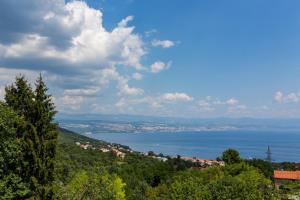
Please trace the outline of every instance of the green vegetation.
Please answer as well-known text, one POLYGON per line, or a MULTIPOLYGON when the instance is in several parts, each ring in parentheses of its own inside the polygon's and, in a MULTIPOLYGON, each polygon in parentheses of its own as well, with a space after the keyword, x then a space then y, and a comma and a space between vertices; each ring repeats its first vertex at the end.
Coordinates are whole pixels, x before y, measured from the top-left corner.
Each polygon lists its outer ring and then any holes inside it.
POLYGON ((93 173, 100 170, 99 174, 109 173, 120 178, 124 184, 124 191, 127 199, 226 199, 276 199, 277 195, 272 186, 272 181, 261 173, 260 170, 244 162, 229 164, 224 167, 217 166, 200 170, 189 170, 190 163, 186 162, 179 163, 179 158, 170 159, 166 162, 159 161, 153 158, 134 152, 133 153, 127 152, 124 159, 117 158, 112 153, 104 153, 93 150, 84 150, 74 144, 76 141, 89 142, 96 146, 103 147, 110 145, 101 141, 97 141, 62 130, 59 137, 59 161, 58 174, 62 175, 60 180, 62 185, 68 185, 80 177, 88 181, 88 173, 93 173))
POLYGON ((154 152, 149 152, 148 156, 137 152, 133 152, 125 146, 108 143, 88 138, 58 127, 53 121, 56 112, 50 97, 47 93, 47 89, 41 77, 36 80, 35 91, 31 87, 23 76, 16 78, 16 83, 6 88, 5 102, 0 103, 0 199, 56 199, 77 200, 81 199, 92 200, 97 199, 102 200, 157 200, 161 199, 172 200, 193 200, 244 199, 248 200, 273 199, 279 199, 279 195, 287 198, 291 195, 299 195, 299 184, 287 184, 278 191, 274 189, 272 181, 273 168, 297 168, 299 165, 284 163, 280 165, 260 160, 242 160, 238 152, 233 149, 229 149, 224 152, 220 159, 226 162, 226 166, 202 166, 192 162, 182 160, 180 156, 162 161, 156 158, 154 152))
POLYGON ((227 164, 233 164, 241 162, 241 158, 240 157, 239 152, 234 149, 227 149, 227 150, 223 152, 221 159, 222 160, 227 164))
POLYGON ((22 176, 22 161, 24 157, 22 150, 22 139, 19 135, 21 134, 24 124, 24 120, 16 114, 9 108, 0 103, 0 159, 0 195, 1 199, 17 199, 26 196, 30 192, 28 184, 23 181, 22 176))

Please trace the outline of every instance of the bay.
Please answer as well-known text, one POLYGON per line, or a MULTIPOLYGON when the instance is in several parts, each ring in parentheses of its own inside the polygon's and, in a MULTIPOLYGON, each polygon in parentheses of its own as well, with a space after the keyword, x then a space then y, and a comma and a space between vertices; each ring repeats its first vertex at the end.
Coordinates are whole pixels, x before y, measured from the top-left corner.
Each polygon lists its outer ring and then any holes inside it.
POLYGON ((125 145, 136 151, 144 152, 153 151, 156 153, 163 153, 164 155, 177 156, 175 155, 198 157, 208 159, 215 159, 222 154, 223 151, 228 148, 234 148, 238 150, 243 158, 256 158, 265 159, 268 146, 271 148, 273 161, 278 162, 288 161, 293 162, 300 162, 300 132, 275 132, 245 131, 211 131, 207 132, 200 132, 158 133, 93 133, 87 136, 113 143, 117 143, 125 145))

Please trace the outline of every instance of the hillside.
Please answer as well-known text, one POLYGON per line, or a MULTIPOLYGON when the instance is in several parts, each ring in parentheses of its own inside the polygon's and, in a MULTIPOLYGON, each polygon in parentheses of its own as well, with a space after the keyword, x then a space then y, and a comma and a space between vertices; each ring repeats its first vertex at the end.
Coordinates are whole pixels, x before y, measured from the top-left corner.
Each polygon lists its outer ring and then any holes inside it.
MULTIPOLYGON (((127 199, 137 200, 140 199, 184 199, 188 196, 192 199, 218 199, 227 195, 228 198, 235 197, 244 197, 255 192, 255 199, 276 199, 277 194, 285 198, 287 194, 294 194, 298 192, 298 184, 288 185, 277 193, 271 189, 260 190, 261 185, 270 185, 274 168, 288 169, 292 170, 298 167, 297 163, 273 163, 273 167, 266 162, 261 160, 250 160, 239 164, 229 165, 225 167, 213 167, 200 170, 190 170, 191 168, 197 169, 194 163, 187 162, 179 158, 175 158, 165 157, 169 159, 164 162, 159 160, 153 155, 149 156, 136 152, 132 151, 127 147, 116 144, 112 144, 102 141, 89 138, 65 129, 60 128, 58 140, 57 174, 61 184, 67 186, 74 181, 79 173, 83 171, 92 172, 96 169, 101 173, 105 172, 120 177, 124 184, 124 194, 127 199), (102 152, 98 150, 101 149, 118 149, 126 154, 123 158, 119 157, 113 152, 102 152), (85 149, 77 144, 90 144, 89 148, 85 149), (215 189, 219 190, 220 194, 214 194, 215 189), (245 190, 244 193, 239 193, 238 190, 245 190), (227 191, 229 187, 233 191, 227 191), (207 197, 202 195, 208 195, 207 197), (247 176, 247 181, 245 182, 247 176)), ((64 188, 61 193, 66 192, 64 188)))

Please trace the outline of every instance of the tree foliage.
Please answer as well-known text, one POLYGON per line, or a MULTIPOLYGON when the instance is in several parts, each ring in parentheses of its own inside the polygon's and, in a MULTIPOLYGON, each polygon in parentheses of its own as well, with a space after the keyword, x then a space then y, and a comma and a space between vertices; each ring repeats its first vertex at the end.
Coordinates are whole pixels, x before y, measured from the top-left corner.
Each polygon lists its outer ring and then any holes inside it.
POLYGON ((111 175, 104 170, 95 169, 89 172, 85 171, 81 171, 77 172, 71 180, 66 186, 61 188, 59 194, 59 199, 86 200, 125 200, 125 185, 120 177, 116 175, 111 175))
MULTIPOLYGON (((113 145, 98 141, 63 130, 58 136, 57 125, 53 121, 56 111, 50 95, 47 94, 47 88, 41 76, 37 79, 34 90, 23 76, 18 76, 14 84, 6 87, 5 102, 0 104, 0 199, 59 199, 74 200, 78 199, 91 200, 157 200, 161 199, 168 200, 210 200, 233 199, 257 200, 264 199, 277 199, 277 193, 273 188, 271 178, 272 170, 274 166, 286 168, 298 168, 296 163, 285 163, 281 164, 269 163, 259 160, 248 161, 244 162, 240 157, 239 152, 233 149, 226 150, 222 155, 221 159, 225 161, 226 165, 206 168, 196 163, 184 161, 180 157, 174 158, 169 157, 166 162, 157 160, 153 152, 146 156, 136 152, 127 151, 124 160, 109 152, 105 153, 92 149, 84 150, 77 146, 74 142, 87 143, 97 147, 106 147, 113 145), (190 167, 203 167, 201 170, 194 170, 190 167)), ((282 188, 284 195, 288 195, 291 190, 295 194, 299 194, 299 184, 292 184, 282 188)))
POLYGON ((224 151, 222 155, 221 160, 222 160, 227 164, 233 164, 241 162, 241 159, 238 151, 234 149, 228 149, 224 151))
POLYGON ((24 124, 23 119, 19 116, 11 109, 0 103, 0 166, 0 199, 18 199, 26 197, 30 191, 28 185, 23 181, 22 176, 23 171, 22 170, 23 165, 22 162, 23 156, 22 141, 22 137, 20 133, 24 124))
POLYGON ((6 105, 14 110, 19 116, 24 118, 26 124, 22 133, 23 141, 22 146, 24 155, 23 156, 23 169, 22 177, 24 181, 30 183, 30 188, 34 195, 40 199, 51 199, 54 195, 52 188, 54 180, 54 167, 56 150, 57 134, 57 125, 52 121, 56 111, 50 95, 47 95, 47 88, 42 79, 41 74, 35 85, 35 90, 33 90, 27 81, 24 76, 17 77, 15 83, 5 88, 5 101, 6 105))

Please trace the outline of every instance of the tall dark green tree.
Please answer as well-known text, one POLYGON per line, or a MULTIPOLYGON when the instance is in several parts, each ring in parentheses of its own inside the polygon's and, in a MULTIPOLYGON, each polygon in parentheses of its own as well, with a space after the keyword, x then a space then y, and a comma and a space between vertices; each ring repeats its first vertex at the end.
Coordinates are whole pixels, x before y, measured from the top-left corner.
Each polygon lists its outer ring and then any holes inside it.
POLYGON ((45 194, 49 195, 40 197, 43 199, 47 198, 48 200, 52 195, 53 197, 52 184, 54 181, 54 169, 56 149, 57 144, 58 128, 56 123, 53 123, 53 118, 56 113, 54 103, 52 102, 51 95, 47 94, 48 89, 45 84, 43 80, 41 74, 35 84, 36 88, 34 92, 34 98, 33 109, 32 122, 36 130, 38 136, 39 144, 36 150, 38 155, 39 161, 35 173, 35 177, 38 183, 39 187, 37 188, 40 194, 45 194))
POLYGON ((11 109, 6 106, 0 102, 0 165, 0 199, 24 199, 30 195, 29 184, 24 181, 22 177, 23 167, 22 161, 23 159, 22 143, 23 141, 21 135, 24 123, 23 119, 19 116, 11 109))
POLYGON ((11 84, 11 85, 6 87, 5 90, 5 103, 20 115, 22 115, 26 120, 31 122, 32 109, 33 103, 33 99, 34 95, 32 89, 29 84, 28 82, 23 75, 21 75, 16 77, 15 83, 11 84))
POLYGON ((5 101, 7 105, 15 110, 19 115, 23 116, 27 123, 25 130, 23 147, 24 149, 24 157, 23 178, 30 183, 31 189, 37 199, 52 199, 54 195, 52 187, 54 180, 54 167, 58 133, 57 130, 57 125, 53 122, 53 118, 56 113, 55 108, 50 95, 47 94, 47 88, 43 80, 41 74, 35 84, 36 88, 33 92, 29 84, 23 76, 17 77, 15 83, 8 87, 6 89, 5 101))

